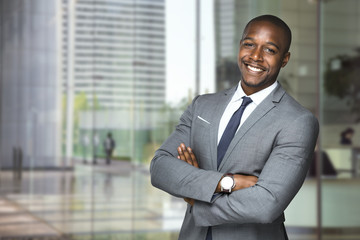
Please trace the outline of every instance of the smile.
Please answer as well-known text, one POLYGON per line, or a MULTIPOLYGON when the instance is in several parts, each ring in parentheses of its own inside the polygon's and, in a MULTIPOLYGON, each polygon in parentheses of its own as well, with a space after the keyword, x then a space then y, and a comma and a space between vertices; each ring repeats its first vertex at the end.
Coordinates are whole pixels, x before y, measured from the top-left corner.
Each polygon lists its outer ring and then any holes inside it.
POLYGON ((252 71, 255 72, 261 72, 266 70, 263 70, 263 69, 248 65, 249 64, 246 64, 247 68, 252 71))

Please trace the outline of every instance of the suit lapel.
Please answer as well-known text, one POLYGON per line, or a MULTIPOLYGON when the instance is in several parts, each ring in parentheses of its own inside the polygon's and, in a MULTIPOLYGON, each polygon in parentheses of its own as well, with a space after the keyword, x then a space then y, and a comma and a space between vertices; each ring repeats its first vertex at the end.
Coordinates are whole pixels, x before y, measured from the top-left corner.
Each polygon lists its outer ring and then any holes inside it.
POLYGON ((219 171, 221 169, 226 162, 229 156, 239 142, 252 127, 262 118, 277 105, 274 104, 280 102, 281 99, 285 92, 283 88, 278 84, 277 88, 275 88, 273 92, 262 101, 250 115, 243 124, 238 131, 231 142, 225 155, 219 167, 219 171))
POLYGON ((216 103, 216 104, 211 111, 212 112, 214 113, 211 121, 213 124, 213 126, 210 131, 210 145, 212 160, 211 158, 212 169, 217 169, 217 150, 218 132, 220 121, 223 114, 227 106, 236 90, 237 86, 234 87, 222 93, 216 103))

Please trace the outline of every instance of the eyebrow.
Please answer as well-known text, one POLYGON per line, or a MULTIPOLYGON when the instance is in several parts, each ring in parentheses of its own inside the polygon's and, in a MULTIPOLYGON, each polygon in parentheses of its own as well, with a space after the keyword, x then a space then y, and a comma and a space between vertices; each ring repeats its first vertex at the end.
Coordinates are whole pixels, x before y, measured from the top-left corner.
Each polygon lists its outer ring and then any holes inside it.
MULTIPOLYGON (((278 49, 279 50, 280 50, 279 46, 273 42, 269 41, 269 42, 266 43, 270 45, 271 45, 278 49)), ((254 38, 248 37, 244 37, 246 38, 242 39, 242 41, 247 40, 254 40, 254 38)))

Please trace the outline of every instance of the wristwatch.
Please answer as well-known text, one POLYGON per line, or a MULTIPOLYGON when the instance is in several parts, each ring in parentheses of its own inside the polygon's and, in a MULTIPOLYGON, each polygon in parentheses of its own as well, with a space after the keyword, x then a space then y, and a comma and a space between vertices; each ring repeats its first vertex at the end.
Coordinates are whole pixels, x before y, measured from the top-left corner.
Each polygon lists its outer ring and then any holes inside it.
POLYGON ((226 193, 231 193, 232 189, 235 187, 235 183, 234 178, 232 173, 225 173, 223 177, 220 182, 221 192, 226 193))

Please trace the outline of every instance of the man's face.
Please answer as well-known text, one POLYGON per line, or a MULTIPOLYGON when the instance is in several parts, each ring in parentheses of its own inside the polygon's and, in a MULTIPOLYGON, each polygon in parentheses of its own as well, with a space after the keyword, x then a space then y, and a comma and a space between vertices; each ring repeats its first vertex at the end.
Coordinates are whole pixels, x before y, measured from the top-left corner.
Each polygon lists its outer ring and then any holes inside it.
POLYGON ((288 40, 283 29, 267 21, 262 21, 258 22, 254 22, 250 23, 244 33, 243 38, 240 43, 240 47, 238 55, 238 65, 242 76, 241 85, 245 93, 249 95, 259 91, 269 86, 275 82, 281 68, 285 66, 289 60, 290 56, 290 53, 286 51, 288 40))

